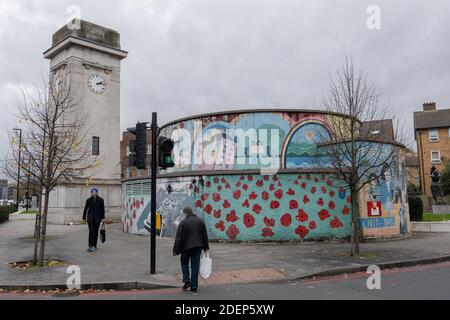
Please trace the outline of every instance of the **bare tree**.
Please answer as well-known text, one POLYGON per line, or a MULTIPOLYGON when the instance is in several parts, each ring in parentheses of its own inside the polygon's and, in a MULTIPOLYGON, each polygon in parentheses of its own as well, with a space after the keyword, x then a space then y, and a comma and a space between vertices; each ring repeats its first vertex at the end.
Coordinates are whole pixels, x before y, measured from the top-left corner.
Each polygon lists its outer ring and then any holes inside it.
POLYGON ((51 86, 44 78, 42 87, 35 87, 31 93, 19 88, 21 95, 16 101, 18 116, 23 127, 23 143, 18 147, 13 143, 5 161, 3 171, 13 178, 19 165, 23 174, 33 177, 41 187, 40 194, 40 208, 36 225, 35 235, 34 264, 37 259, 37 248, 39 242, 39 266, 43 267, 45 252, 45 241, 50 194, 58 185, 84 178, 89 169, 100 166, 101 162, 99 158, 91 155, 90 148, 90 142, 87 135, 89 128, 86 128, 87 115, 82 112, 77 106, 73 91, 63 74, 58 79, 58 84, 54 80, 51 86), (20 148, 24 159, 29 159, 27 163, 19 163, 18 158, 20 148))
POLYGON ((403 135, 403 126, 400 126, 398 121, 394 121, 390 105, 381 101, 381 93, 369 79, 364 71, 355 71, 351 58, 346 58, 345 62, 338 70, 335 76, 331 77, 328 88, 324 93, 322 102, 324 109, 332 114, 337 113, 345 115, 346 118, 330 116, 328 121, 333 131, 331 136, 321 136, 320 150, 325 155, 329 165, 335 170, 339 182, 350 192, 352 209, 351 256, 358 256, 360 252, 360 222, 359 193, 366 186, 374 181, 379 179, 394 165, 398 164, 399 158, 403 145, 399 142, 403 135))

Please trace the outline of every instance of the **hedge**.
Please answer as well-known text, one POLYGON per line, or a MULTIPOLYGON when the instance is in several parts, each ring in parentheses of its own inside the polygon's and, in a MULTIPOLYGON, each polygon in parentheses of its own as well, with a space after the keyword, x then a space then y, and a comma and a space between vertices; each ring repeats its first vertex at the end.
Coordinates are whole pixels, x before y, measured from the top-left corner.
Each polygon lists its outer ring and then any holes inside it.
POLYGON ((15 212, 16 210, 17 209, 13 206, 0 206, 0 223, 2 223, 8 220, 9 220, 9 216, 10 214, 15 212))
POLYGON ((409 206, 410 220, 413 221, 422 221, 423 217, 423 204, 422 200, 419 196, 420 192, 418 188, 415 186, 411 184, 410 183, 407 187, 408 193, 408 200, 409 206))

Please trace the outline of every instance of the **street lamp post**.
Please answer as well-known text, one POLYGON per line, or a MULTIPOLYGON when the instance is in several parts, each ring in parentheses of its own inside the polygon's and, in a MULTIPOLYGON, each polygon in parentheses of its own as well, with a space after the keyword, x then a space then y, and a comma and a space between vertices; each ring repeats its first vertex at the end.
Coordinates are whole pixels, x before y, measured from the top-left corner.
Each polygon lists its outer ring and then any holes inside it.
POLYGON ((16 204, 17 210, 19 210, 19 199, 20 183, 20 179, 21 161, 21 155, 22 137, 22 129, 18 128, 15 128, 12 130, 19 131, 19 143, 18 162, 18 166, 17 181, 17 185, 16 204))

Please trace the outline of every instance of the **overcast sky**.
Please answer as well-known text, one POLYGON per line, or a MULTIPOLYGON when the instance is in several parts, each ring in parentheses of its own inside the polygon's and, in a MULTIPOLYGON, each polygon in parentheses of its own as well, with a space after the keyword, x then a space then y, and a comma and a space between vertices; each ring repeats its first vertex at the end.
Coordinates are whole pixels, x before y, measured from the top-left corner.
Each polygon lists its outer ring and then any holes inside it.
POLYGON ((48 61, 44 60, 42 52, 50 47, 52 34, 69 20, 67 10, 70 5, 80 6, 82 19, 117 30, 121 35, 122 49, 129 51, 129 57, 122 62, 121 129, 134 125, 137 120, 149 120, 152 111, 158 111, 160 124, 192 114, 231 109, 271 107, 278 103, 280 107, 312 108, 320 105, 323 90, 329 77, 344 60, 347 53, 353 57, 357 66, 364 69, 392 103, 395 112, 403 116, 412 138, 412 111, 420 110, 423 102, 433 100, 441 107, 450 107, 450 1, 352 0, 132 0, 122 1, 0 0, 0 106, 1 110, 0 155, 6 151, 8 133, 16 125, 14 99, 18 82, 25 87, 40 82, 41 76, 48 71, 48 61), (366 23, 369 15, 366 11, 371 4, 381 9, 381 30, 368 30, 366 23))

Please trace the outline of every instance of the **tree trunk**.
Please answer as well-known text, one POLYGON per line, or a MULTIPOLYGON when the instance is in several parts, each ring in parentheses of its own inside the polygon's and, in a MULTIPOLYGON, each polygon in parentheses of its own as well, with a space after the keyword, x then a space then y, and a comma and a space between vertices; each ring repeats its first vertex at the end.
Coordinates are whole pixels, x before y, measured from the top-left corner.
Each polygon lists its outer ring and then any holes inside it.
POLYGON ((41 225, 42 207, 42 191, 39 196, 39 208, 38 212, 36 216, 35 229, 34 240, 35 238, 34 244, 33 261, 33 265, 37 265, 38 253, 38 248, 40 240, 41 225))
POLYGON ((352 207, 353 216, 352 219, 352 244, 351 255, 357 257, 360 255, 360 224, 359 205, 357 197, 359 195, 355 191, 351 191, 352 207))
POLYGON ((45 192, 45 196, 43 212, 41 218, 41 227, 40 242, 39 263, 39 267, 43 267, 44 261, 45 247, 46 233, 47 221, 47 217, 49 202, 49 196, 48 192, 45 192))

